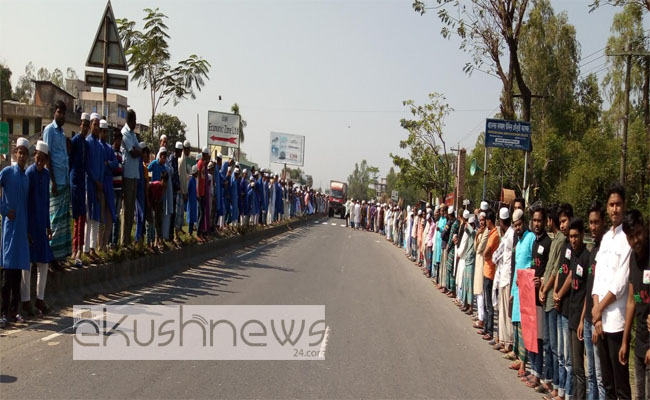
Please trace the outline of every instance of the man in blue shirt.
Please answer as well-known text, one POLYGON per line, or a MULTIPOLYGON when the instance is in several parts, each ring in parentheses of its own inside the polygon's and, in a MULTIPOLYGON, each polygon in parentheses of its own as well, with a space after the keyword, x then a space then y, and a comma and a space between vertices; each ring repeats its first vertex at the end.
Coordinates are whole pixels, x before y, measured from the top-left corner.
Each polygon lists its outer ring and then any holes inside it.
POLYGON ((86 153, 87 151, 86 138, 89 132, 90 122, 90 115, 87 113, 82 113, 81 118, 80 132, 71 139, 71 150, 69 158, 72 212, 72 216, 74 221, 73 244, 73 255, 77 268, 82 266, 81 258, 83 249, 85 235, 86 213, 86 187, 85 183, 86 167, 86 153))
POLYGON ((25 173, 25 169, 29 155, 29 143, 27 139, 21 137, 17 141, 14 153, 16 164, 4 168, 0 173, 0 190, 2 191, 0 199, 0 214, 2 218, 2 229, 0 263, 2 278, 2 297, 0 321, 0 328, 6 327, 7 323, 18 321, 23 322, 23 318, 18 314, 18 306, 21 295, 20 290, 22 270, 29 270, 30 262, 28 235, 28 202, 29 180, 25 173))
POLYGON ((130 245, 132 239, 131 234, 135 210, 135 203, 137 191, 137 186, 140 175, 140 158, 141 152, 138 140, 134 131, 136 124, 136 112, 130 108, 127 112, 126 123, 122 130, 122 140, 121 151, 123 155, 123 205, 122 209, 123 211, 121 227, 122 228, 121 237, 122 245, 126 246, 130 245))
POLYGON ((50 211, 50 220, 52 232, 52 239, 50 243, 54 258, 52 265, 53 270, 60 270, 58 262, 71 255, 72 249, 72 235, 70 221, 70 205, 69 162, 67 148, 67 141, 63 129, 65 121, 66 104, 59 100, 54 104, 54 121, 43 130, 43 140, 49 147, 49 158, 47 168, 50 173, 51 184, 50 211))

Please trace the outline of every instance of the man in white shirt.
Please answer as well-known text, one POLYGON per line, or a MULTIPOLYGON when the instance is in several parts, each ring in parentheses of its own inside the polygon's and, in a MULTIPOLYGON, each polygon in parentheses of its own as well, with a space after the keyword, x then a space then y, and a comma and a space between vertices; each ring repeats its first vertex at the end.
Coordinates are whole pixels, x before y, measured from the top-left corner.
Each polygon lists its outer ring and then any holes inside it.
POLYGON ((607 195, 607 210, 612 226, 603 237, 596 258, 596 265, 592 295, 594 302, 592 317, 595 331, 593 337, 593 342, 597 345, 601 363, 602 376, 607 398, 631 398, 631 390, 629 382, 629 370, 627 365, 620 364, 618 360, 618 353, 622 342, 625 323, 625 312, 629 286, 629 265, 631 253, 631 249, 622 228, 622 220, 625 213, 625 189, 621 184, 615 183, 610 186, 607 195))
MULTIPOLYGON (((497 265, 497 271, 495 277, 494 283, 498 290, 499 295, 497 303, 498 311, 499 342, 496 348, 505 353, 512 351, 513 339, 513 328, 510 309, 511 275, 511 263, 514 241, 514 229, 511 225, 511 221, 508 208, 503 207, 499 212, 499 227, 502 239, 497 250, 492 257, 493 262, 497 265)), ((491 293, 487 293, 486 296, 491 296, 491 293)))

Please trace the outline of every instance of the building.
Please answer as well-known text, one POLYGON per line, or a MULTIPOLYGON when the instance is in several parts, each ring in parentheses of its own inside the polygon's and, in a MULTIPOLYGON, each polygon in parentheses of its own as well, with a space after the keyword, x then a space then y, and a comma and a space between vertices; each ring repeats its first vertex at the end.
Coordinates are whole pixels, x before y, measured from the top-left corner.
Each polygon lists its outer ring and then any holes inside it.
POLYGON ((107 93, 106 108, 102 113, 102 106, 103 94, 101 91, 93 92, 89 86, 82 80, 74 79, 76 80, 68 79, 66 82, 66 90, 76 97, 74 104, 75 109, 89 113, 97 112, 105 118, 110 126, 120 129, 125 125, 126 112, 128 108, 128 104, 127 97, 114 93, 107 93))

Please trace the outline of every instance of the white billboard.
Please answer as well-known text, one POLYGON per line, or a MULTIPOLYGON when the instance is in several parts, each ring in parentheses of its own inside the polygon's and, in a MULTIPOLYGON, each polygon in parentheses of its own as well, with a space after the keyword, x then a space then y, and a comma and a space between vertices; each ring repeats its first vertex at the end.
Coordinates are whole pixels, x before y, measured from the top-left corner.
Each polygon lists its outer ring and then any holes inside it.
POLYGON ((208 127, 207 131, 208 135, 207 141, 208 145, 238 148, 239 142, 240 116, 235 114, 212 111, 208 111, 208 127))
POLYGON ((270 161, 274 163, 287 164, 299 166, 304 166, 305 136, 289 134, 285 133, 271 132, 270 139, 270 161))

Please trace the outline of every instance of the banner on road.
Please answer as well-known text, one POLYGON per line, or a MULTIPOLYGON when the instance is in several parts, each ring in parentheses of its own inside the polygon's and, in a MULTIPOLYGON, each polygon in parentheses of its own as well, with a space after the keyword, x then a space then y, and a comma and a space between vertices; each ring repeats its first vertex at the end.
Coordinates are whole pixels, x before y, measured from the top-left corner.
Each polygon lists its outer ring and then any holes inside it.
POLYGON ((300 166, 304 166, 305 136, 289 134, 285 133, 271 132, 270 137, 270 162, 300 166))
POLYGON ((207 141, 208 145, 212 145, 226 147, 239 148, 240 116, 235 114, 212 111, 208 111, 208 137, 207 141))
POLYGON ((485 142, 485 147, 493 147, 527 151, 531 151, 531 130, 530 123, 518 121, 511 121, 495 119, 486 119, 485 142))

